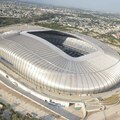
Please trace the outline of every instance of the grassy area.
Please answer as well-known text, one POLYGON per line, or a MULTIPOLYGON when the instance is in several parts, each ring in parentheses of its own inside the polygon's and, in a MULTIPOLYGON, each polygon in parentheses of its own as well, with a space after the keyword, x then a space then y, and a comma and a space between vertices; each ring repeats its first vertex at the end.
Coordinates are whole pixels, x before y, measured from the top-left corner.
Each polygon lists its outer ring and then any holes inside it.
POLYGON ((65 26, 63 26, 58 23, 35 23, 35 25, 37 25, 48 28, 59 30, 67 31, 69 29, 65 26))
POLYGON ((108 105, 110 105, 115 104, 119 102, 119 97, 116 93, 115 95, 113 95, 109 97, 102 100, 101 103, 108 105))
POLYGON ((0 17, 0 27, 2 27, 13 24, 18 23, 20 23, 20 19, 16 18, 4 17, 0 17))

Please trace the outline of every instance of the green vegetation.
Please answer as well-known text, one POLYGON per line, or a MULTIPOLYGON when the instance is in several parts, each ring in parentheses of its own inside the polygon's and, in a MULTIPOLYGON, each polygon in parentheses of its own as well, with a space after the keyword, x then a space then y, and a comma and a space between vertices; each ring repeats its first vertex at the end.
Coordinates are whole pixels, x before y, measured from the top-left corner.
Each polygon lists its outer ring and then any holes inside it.
POLYGON ((63 26, 58 23, 35 23, 35 25, 39 25, 40 26, 49 28, 59 30, 67 31, 68 30, 66 26, 63 26))
POLYGON ((56 16, 56 14, 51 13, 48 13, 44 14, 39 17, 37 16, 38 19, 33 18, 36 20, 48 20, 52 18, 55 18, 56 16))
POLYGON ((0 104, 2 104, 3 106, 2 110, 1 108, 0 111, 0 120, 5 120, 5 119, 2 115, 2 114, 4 111, 5 110, 9 110, 10 112, 10 119, 13 120, 37 120, 37 119, 32 117, 28 114, 29 115, 23 115, 20 113, 13 110, 10 104, 5 105, 6 104, 4 104, 0 102, 0 104))
POLYGON ((85 35, 87 35, 91 32, 87 31, 82 31, 81 33, 85 35))
POLYGON ((102 100, 101 103, 106 105, 110 105, 117 104, 119 101, 119 96, 120 95, 116 94, 114 95, 113 95, 109 97, 102 100))
POLYGON ((120 24, 120 20, 116 20, 118 19, 111 21, 117 24, 120 24))
POLYGON ((96 36, 96 37, 100 38, 104 38, 108 40, 109 42, 110 43, 112 44, 117 43, 115 42, 119 40, 115 38, 110 34, 100 34, 96 36))
POLYGON ((35 118, 30 118, 21 114, 17 112, 13 113, 12 114, 11 119, 14 120, 38 120, 35 118))
POLYGON ((0 17, 0 27, 2 27, 14 24, 24 23, 28 23, 32 22, 32 19, 28 18, 23 18, 19 19, 21 18, 17 18, 5 17, 0 17))
POLYGON ((28 19, 26 18, 23 19, 22 17, 21 22, 23 23, 28 22, 26 23, 35 22, 42 21, 51 19, 57 16, 54 16, 57 14, 50 13, 46 13, 39 16, 37 15, 31 16, 33 17, 28 19))
MULTIPOLYGON (((44 14, 40 16, 32 16, 32 18, 22 17, 24 18, 19 18, 5 17, 0 17, 0 27, 3 27, 9 25, 23 23, 27 23, 36 22, 44 20, 48 20, 57 17, 55 16, 60 16, 60 14, 59 14, 48 13, 44 14)), ((53 27, 55 26, 54 24, 53 27)))
POLYGON ((91 14, 80 13, 78 16, 78 17, 85 18, 94 18, 94 19, 98 17, 95 17, 91 14))
POLYGON ((20 19, 16 18, 4 17, 0 17, 0 27, 3 27, 8 25, 20 23, 20 19))

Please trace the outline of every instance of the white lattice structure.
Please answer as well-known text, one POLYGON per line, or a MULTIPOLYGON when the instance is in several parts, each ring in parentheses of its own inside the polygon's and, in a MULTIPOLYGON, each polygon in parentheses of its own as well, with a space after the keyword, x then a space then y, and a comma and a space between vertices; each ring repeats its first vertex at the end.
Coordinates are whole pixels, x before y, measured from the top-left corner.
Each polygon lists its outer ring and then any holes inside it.
POLYGON ((5 64, 24 76, 25 78, 39 87, 49 91, 57 93, 72 94, 92 94, 102 92, 108 90, 120 82, 120 57, 118 53, 106 45, 90 37, 82 35, 74 35, 57 31, 49 30, 38 30, 34 31, 30 31, 12 32, 1 35, 0 40, 0 60, 5 64))

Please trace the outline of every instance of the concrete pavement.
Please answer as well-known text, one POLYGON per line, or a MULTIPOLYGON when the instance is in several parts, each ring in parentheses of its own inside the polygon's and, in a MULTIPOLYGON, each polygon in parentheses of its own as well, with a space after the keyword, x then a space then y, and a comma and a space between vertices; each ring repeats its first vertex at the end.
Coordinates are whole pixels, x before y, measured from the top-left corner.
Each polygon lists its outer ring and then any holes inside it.
POLYGON ((87 120, 95 120, 96 117, 97 119, 98 120, 120 120, 120 104, 116 104, 118 105, 110 106, 112 107, 108 108, 107 109, 93 114, 88 117, 87 120))
POLYGON ((31 100, 37 104, 52 112, 57 115, 61 116, 63 119, 70 120, 80 120, 80 117, 77 116, 67 111, 60 107, 51 105, 48 103, 36 97, 25 91, 24 91, 13 84, 9 81, 10 80, 6 78, 1 75, 0 76, 0 81, 1 79, 0 83, 1 82, 7 86, 8 87, 16 91, 17 92, 30 100, 31 100))

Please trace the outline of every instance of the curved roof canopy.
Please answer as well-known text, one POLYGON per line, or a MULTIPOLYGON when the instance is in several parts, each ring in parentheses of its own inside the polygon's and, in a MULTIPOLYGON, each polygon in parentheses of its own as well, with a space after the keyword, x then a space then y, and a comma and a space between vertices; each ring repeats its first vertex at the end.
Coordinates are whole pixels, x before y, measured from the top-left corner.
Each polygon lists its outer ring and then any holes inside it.
POLYGON ((51 91, 55 91, 59 93, 63 92, 72 94, 83 93, 96 93, 101 92, 107 90, 113 86, 120 82, 120 57, 118 53, 106 45, 97 40, 87 36, 81 35, 75 35, 67 33, 57 31, 49 30, 44 30, 40 29, 42 30, 27 31, 8 33, 3 34, 0 39, 0 54, 1 58, 5 60, 9 63, 13 65, 13 68, 18 71, 25 76, 34 81, 38 83, 42 87, 46 89, 51 91))

